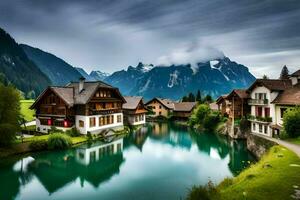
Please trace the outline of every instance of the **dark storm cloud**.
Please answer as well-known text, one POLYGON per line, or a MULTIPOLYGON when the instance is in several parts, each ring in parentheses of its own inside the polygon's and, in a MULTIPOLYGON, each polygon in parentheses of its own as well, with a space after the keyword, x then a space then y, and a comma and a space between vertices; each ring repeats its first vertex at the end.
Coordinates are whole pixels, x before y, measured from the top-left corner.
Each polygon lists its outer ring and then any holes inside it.
POLYGON ((23 1, 19 0, 0 1, 0 24, 15 36, 19 42, 26 42, 52 52, 62 57, 74 65, 83 66, 90 70, 101 66, 102 70, 112 71, 141 60, 149 62, 154 62, 160 57, 182 47, 194 42, 210 45, 223 51, 228 56, 248 65, 254 73, 259 75, 269 72, 263 70, 272 68, 271 75, 277 74, 282 64, 297 65, 300 61, 300 1, 296 0, 173 0, 89 0, 70 0, 52 1, 30 0, 23 1))

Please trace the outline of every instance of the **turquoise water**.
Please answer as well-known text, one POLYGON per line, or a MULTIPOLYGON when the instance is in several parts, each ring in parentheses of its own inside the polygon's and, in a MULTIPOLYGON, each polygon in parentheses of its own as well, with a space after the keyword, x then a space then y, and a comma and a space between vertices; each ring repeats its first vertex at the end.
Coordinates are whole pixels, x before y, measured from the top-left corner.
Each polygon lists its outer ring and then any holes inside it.
POLYGON ((184 199, 190 187, 194 185, 204 185, 210 180, 217 184, 226 177, 232 177, 236 175, 254 159, 247 150, 243 142, 233 141, 212 133, 196 133, 179 126, 163 123, 153 123, 125 137, 114 138, 111 142, 99 142, 89 145, 85 144, 71 150, 50 152, 34 153, 21 158, 14 158, 0 161, 0 200, 18 199, 27 200, 46 200, 50 199, 61 200, 75 199, 128 200, 141 199, 145 200, 162 199, 184 199))

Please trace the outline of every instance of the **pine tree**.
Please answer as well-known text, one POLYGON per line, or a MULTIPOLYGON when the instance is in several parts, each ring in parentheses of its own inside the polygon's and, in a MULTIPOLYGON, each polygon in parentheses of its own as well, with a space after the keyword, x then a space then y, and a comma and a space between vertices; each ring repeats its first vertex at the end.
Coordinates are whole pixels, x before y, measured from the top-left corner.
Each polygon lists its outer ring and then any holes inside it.
POLYGON ((284 65, 281 71, 280 78, 278 78, 282 80, 289 79, 289 71, 286 65, 284 65))
POLYGON ((205 96, 204 100, 206 103, 211 103, 213 101, 211 96, 210 95, 206 95, 206 98, 205 96))
POLYGON ((270 78, 266 75, 263 75, 262 79, 266 79, 265 80, 270 78))
POLYGON ((201 95, 200 90, 197 91, 196 100, 197 102, 201 102, 201 95))
POLYGON ((182 101, 183 102, 188 102, 188 97, 187 96, 183 96, 182 101))
POLYGON ((189 103, 190 102, 195 102, 195 96, 191 91, 188 96, 189 103))

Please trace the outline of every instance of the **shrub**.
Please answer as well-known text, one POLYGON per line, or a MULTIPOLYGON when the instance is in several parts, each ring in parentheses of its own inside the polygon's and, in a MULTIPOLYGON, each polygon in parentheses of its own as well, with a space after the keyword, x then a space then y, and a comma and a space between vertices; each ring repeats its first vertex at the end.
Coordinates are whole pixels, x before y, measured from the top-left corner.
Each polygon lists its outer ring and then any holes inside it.
POLYGON ((300 107, 295 107, 295 108, 287 110, 284 114, 283 119, 283 124, 284 130, 290 137, 294 138, 300 136, 300 107))
POLYGON ((91 132, 88 131, 87 134, 88 141, 92 141, 93 139, 91 132))
POLYGON ((238 125, 240 125, 240 129, 242 133, 246 133, 248 131, 249 127, 249 121, 245 118, 244 117, 240 120, 240 124, 238 125))
POLYGON ((10 144, 11 144, 11 143, 15 138, 15 134, 18 129, 17 128, 17 127, 11 124, 10 124, 4 123, 6 124, 0 124, 0 146, 6 146, 10 144))
POLYGON ((189 125, 192 126, 196 125, 197 124, 203 124, 204 119, 206 115, 208 115, 211 111, 211 110, 207 104, 201 104, 195 109, 194 110, 189 120, 189 125))
POLYGON ((49 149, 65 149, 71 146, 72 144, 71 138, 67 135, 60 133, 54 133, 49 136, 47 143, 49 149))
POLYGON ((80 131, 79 133, 78 129, 74 128, 71 129, 66 131, 66 134, 72 137, 75 137, 80 136, 80 131))
POLYGON ((45 140, 34 140, 30 143, 29 147, 30 149, 35 151, 42 150, 46 150, 48 147, 47 141, 45 140))
POLYGON ((214 130, 217 124, 219 123, 220 119, 219 114, 217 113, 212 113, 207 115, 206 115, 203 121, 203 125, 206 130, 214 130))
POLYGON ((199 187, 193 186, 192 188, 189 192, 187 197, 186 200, 209 200, 214 199, 214 197, 218 196, 218 192, 216 188, 210 180, 205 186, 197 186, 199 187))

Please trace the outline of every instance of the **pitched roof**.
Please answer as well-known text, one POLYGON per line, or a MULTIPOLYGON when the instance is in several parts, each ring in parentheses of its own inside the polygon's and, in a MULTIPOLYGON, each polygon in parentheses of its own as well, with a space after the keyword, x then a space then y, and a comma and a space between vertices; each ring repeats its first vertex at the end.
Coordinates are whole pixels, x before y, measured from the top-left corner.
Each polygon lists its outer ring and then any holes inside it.
POLYGON ((141 101, 142 101, 142 97, 138 96, 124 96, 124 98, 126 101, 125 105, 124 103, 122 107, 124 109, 136 109, 141 101))
POLYGON ((174 103, 174 111, 190 111, 196 106, 196 102, 182 102, 178 103, 174 103))
POLYGON ((69 83, 66 87, 70 87, 74 88, 74 100, 75 104, 86 104, 99 87, 106 88, 110 88, 118 90, 117 88, 113 88, 112 86, 105 83, 101 81, 92 81, 88 82, 84 82, 84 88, 80 93, 79 90, 79 83, 77 82, 73 82, 69 83))
POLYGON ((290 75, 292 76, 296 76, 296 77, 300 76, 300 69, 298 70, 292 74, 290 75))
POLYGON ((217 100, 216 101, 217 104, 221 103, 221 101, 226 99, 228 95, 228 94, 220 96, 219 96, 217 100))
POLYGON ((170 99, 158 98, 157 99, 156 97, 152 99, 146 103, 146 105, 153 101, 153 100, 157 100, 158 101, 164 106, 168 109, 169 109, 173 110, 174 108, 174 102, 171 100, 170 99))
POLYGON ((36 104, 48 90, 52 91, 60 97, 68 106, 72 106, 75 104, 86 104, 94 94, 99 87, 104 88, 111 88, 111 89, 116 91, 116 92, 124 102, 126 102, 125 100, 117 88, 112 87, 112 86, 101 81, 92 81, 88 82, 84 82, 84 86, 83 90, 79 93, 79 83, 77 82, 72 82, 68 84, 65 86, 53 86, 49 87, 41 93, 34 103, 31 107, 33 109, 36 104))
POLYGON ((298 84, 294 86, 283 91, 274 99, 272 103, 276 104, 289 105, 300 105, 300 84, 298 84))
POLYGON ((209 106, 211 110, 218 110, 218 104, 216 103, 210 103, 209 106))
POLYGON ((248 91, 251 91, 256 85, 260 85, 264 86, 270 90, 274 90, 281 91, 286 89, 292 86, 291 80, 287 79, 289 80, 272 79, 258 79, 249 87, 248 91))
POLYGON ((227 97, 227 98, 231 98, 232 95, 235 94, 240 98, 242 99, 246 99, 249 98, 249 94, 248 94, 246 89, 236 89, 232 90, 232 91, 227 97))

